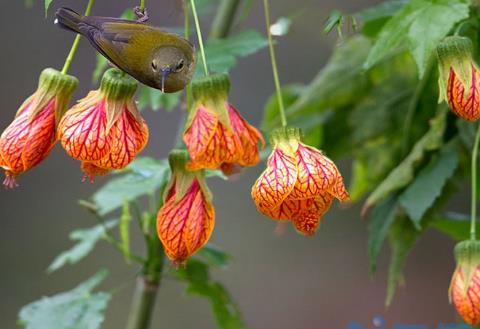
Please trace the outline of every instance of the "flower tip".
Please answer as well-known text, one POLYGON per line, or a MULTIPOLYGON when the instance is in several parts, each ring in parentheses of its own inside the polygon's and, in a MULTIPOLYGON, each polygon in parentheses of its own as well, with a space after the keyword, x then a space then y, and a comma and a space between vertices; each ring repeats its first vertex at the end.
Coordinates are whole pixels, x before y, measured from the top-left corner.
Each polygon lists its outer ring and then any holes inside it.
POLYGON ((13 189, 19 186, 19 185, 16 180, 16 175, 10 172, 11 171, 6 171, 5 174, 5 178, 3 182, 5 189, 13 189))

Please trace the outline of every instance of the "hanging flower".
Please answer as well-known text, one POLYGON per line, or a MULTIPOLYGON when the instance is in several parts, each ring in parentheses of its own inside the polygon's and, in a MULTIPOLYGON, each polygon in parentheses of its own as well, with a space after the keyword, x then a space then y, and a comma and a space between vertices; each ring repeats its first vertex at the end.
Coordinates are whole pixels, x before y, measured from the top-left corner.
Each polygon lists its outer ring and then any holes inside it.
POLYGON ((64 74, 48 67, 41 73, 37 90, 20 107, 13 122, 6 128, 0 137, 0 166, 5 169, 5 179, 3 183, 7 187, 12 188, 17 186, 16 179, 17 175, 26 171, 35 166, 48 156, 56 142, 56 125, 66 110, 72 94, 78 83, 75 77, 64 74))
POLYGON ((163 207, 159 211, 157 218, 157 230, 158 236, 162 243, 165 251, 170 260, 176 264, 182 263, 200 248, 207 243, 213 231, 214 225, 215 212, 212 202, 212 197, 204 178, 203 171, 187 171, 186 166, 188 155, 185 151, 177 151, 173 150, 170 156, 170 165, 172 172, 172 177, 169 185, 167 188, 163 207))
POLYGON ((480 73, 478 67, 472 57, 473 48, 471 40, 464 37, 452 36, 445 39, 437 48, 437 54, 439 62, 439 88, 440 92, 439 101, 446 100, 453 112, 462 118, 469 121, 474 121, 480 118, 480 73))
POLYGON ((291 128, 282 128, 272 132, 273 151, 267 161, 267 168, 258 179, 252 188, 252 197, 259 211, 265 215, 277 220, 291 220, 297 229, 305 235, 313 235, 318 227, 321 218, 331 205, 334 198, 344 201, 349 197, 343 182, 342 176, 333 162, 316 149, 301 142, 299 129, 291 128))
POLYGON ((217 75, 207 77, 192 84, 194 103, 190 111, 184 134, 184 141, 187 146, 191 160, 187 166, 189 170, 208 169, 223 169, 226 174, 231 173, 237 166, 254 166, 260 161, 258 144, 260 140, 264 144, 263 138, 260 132, 243 118, 235 107, 227 102, 230 84, 227 75, 217 75))
POLYGON ((480 324, 480 241, 462 241, 455 248, 455 255, 457 262, 457 267, 453 275, 449 291, 450 299, 454 304, 457 311, 462 317, 467 324, 476 325, 480 324))
POLYGON ((70 156, 83 162, 81 167, 85 174, 93 180, 95 176, 105 174, 114 169, 120 169, 126 167, 146 145, 148 138, 148 128, 136 106, 133 96, 138 84, 118 69, 110 69, 103 76, 100 89, 90 92, 85 98, 81 100, 65 114, 59 125, 59 137, 64 148, 70 156))

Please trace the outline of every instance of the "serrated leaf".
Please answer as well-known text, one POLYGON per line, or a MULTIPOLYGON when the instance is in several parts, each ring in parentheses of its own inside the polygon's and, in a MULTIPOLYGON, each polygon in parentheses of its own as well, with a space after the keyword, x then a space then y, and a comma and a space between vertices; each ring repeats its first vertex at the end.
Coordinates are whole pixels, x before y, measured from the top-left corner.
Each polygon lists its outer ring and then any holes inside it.
POLYGON ((440 195, 448 179, 451 178, 457 167, 459 162, 458 156, 453 144, 451 144, 440 152, 439 157, 433 158, 427 166, 421 170, 415 179, 402 194, 399 199, 400 203, 417 229, 421 229, 420 223, 426 211, 432 206, 434 202, 440 195))
POLYGON ((46 18, 48 14, 48 11, 53 1, 54 0, 44 0, 45 16, 46 18))
POLYGON ((374 208, 371 213, 368 220, 368 251, 370 267, 370 275, 374 274, 376 270, 377 259, 389 230, 395 219, 398 197, 396 196, 390 196, 389 198, 383 201, 374 208))
POLYGON ((153 193, 160 188, 165 181, 168 180, 170 171, 167 160, 158 160, 146 157, 138 157, 126 168, 119 172, 124 175, 113 178, 98 190, 91 198, 95 204, 100 215, 104 215, 112 211, 121 207, 125 201, 131 201, 141 196, 153 193))
POLYGON ((409 254, 415 245, 417 240, 420 235, 419 231, 415 229, 411 221, 404 217, 402 217, 397 219, 390 229, 389 236, 389 241, 392 253, 389 268, 386 302, 387 307, 391 304, 397 287, 403 280, 403 269, 409 254))
POLYGON ((364 211, 384 198, 394 192, 410 184, 410 182, 414 179, 415 167, 424 157, 426 152, 438 149, 442 144, 442 140, 445 129, 446 121, 446 113, 443 109, 436 117, 431 120, 429 131, 416 143, 410 153, 387 177, 370 195, 366 201, 364 207, 364 211))
POLYGON ((94 248, 97 242, 105 236, 106 231, 112 228, 118 224, 118 220, 112 220, 105 222, 105 225, 101 224, 87 229, 78 229, 71 232, 69 236, 70 240, 77 242, 72 248, 63 252, 55 258, 48 268, 46 272, 51 273, 63 267, 68 264, 72 265, 78 262, 87 256, 94 248))
POLYGON ((429 223, 430 227, 435 229, 451 237, 453 240, 460 241, 468 240, 470 237, 470 218, 466 215, 452 214, 448 214, 447 213, 448 217, 442 218, 436 218, 429 223))
MULTIPOLYGON (((208 40, 205 46, 205 50, 208 66, 211 72, 222 73, 228 73, 236 64, 238 59, 255 53, 268 45, 267 39, 255 30, 246 30, 232 35, 227 38, 221 39, 214 39, 208 40)), ((201 56, 198 56, 197 71, 196 77, 203 75, 203 62, 201 56)))
POLYGON ((407 4, 390 20, 385 24, 364 65, 367 70, 399 48, 407 46, 415 59, 417 64, 420 78, 422 77, 428 62, 433 52, 437 45, 448 33, 458 21, 468 17, 469 13, 469 1, 465 0, 412 0, 407 4))
POLYGON ((101 292, 92 293, 92 290, 102 282, 107 277, 107 271, 104 270, 97 273, 89 279, 72 290, 49 297, 44 297, 41 299, 25 306, 19 311, 19 323, 26 329, 50 329, 54 328, 71 329, 99 329, 104 319, 104 312, 111 297, 111 293, 101 292))
POLYGON ((159 90, 145 86, 141 86, 140 91, 138 103, 140 109, 149 108, 155 111, 162 109, 170 111, 177 107, 180 103, 181 97, 183 94, 183 92, 169 93, 164 93, 159 90))
POLYGON ((387 21, 401 9, 409 0, 392 0, 390 1, 385 1, 366 9, 362 10, 354 15, 362 23, 361 29, 363 34, 372 37, 376 36, 380 31, 387 21))
POLYGON ((206 260, 207 264, 214 266, 225 267, 231 261, 231 256, 224 251, 220 248, 210 243, 201 248, 197 254, 197 255, 206 260))
POLYGON ((119 228, 120 242, 121 250, 124 256, 126 262, 129 263, 130 249, 130 223, 132 220, 129 207, 129 202, 125 201, 122 208, 122 211, 119 222, 119 228))
POLYGON ((175 274, 177 278, 187 283, 187 294, 195 295, 205 298, 209 301, 219 329, 239 329, 246 328, 238 307, 224 286, 218 282, 211 280, 208 265, 196 259, 189 259, 185 268, 177 270, 175 274))

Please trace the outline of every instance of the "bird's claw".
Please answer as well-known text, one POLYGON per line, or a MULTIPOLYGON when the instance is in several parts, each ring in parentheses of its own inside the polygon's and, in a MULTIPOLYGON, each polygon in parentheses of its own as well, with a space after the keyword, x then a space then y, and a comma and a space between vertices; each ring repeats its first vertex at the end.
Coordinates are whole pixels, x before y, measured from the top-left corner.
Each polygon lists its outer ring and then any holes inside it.
POLYGON ((134 6, 134 12, 137 18, 137 22, 142 23, 144 23, 148 21, 149 20, 149 16, 146 8, 143 8, 143 10, 140 6, 136 6, 135 8, 134 6))

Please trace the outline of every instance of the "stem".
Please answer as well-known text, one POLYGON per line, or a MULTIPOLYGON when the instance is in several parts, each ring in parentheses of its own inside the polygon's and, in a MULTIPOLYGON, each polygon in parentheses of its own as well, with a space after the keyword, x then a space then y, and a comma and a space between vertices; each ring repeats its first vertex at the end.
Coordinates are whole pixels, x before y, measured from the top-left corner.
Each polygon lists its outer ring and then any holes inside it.
POLYGON ((153 310, 156 299, 157 294, 159 287, 159 282, 151 282, 144 276, 142 276, 137 279, 135 290, 127 324, 127 329, 140 329, 149 328, 153 310))
POLYGON ((240 0, 222 0, 219 6, 218 13, 215 17, 210 31, 209 38, 225 38, 229 33, 233 22, 235 17, 236 12, 240 3, 240 0))
MULTIPOLYGON (((65 61, 63 68, 61 72, 63 74, 67 74, 68 71, 79 44, 81 36, 80 34, 77 34, 75 38, 70 51, 65 61)), ((94 0, 89 0, 87 7, 85 11, 84 16, 89 16, 94 2, 94 0)))
POLYGON ((270 29, 271 24, 270 19, 269 0, 263 0, 264 7, 266 28, 267 32, 269 45, 272 68, 275 85, 279 110, 282 126, 285 127, 287 126, 287 119, 285 114, 285 110, 283 100, 279 78, 276 58, 275 51, 273 43, 273 40, 270 29))
POLYGON ((145 7, 145 0, 140 0, 140 7, 141 11, 144 11, 145 7))
POLYGON ((190 0, 194 20, 197 34, 197 36, 200 48, 201 55, 202 57, 203 65, 205 76, 208 76, 209 74, 204 48, 202 35, 198 16, 195 3, 195 0, 190 0))
POLYGON ((470 234, 471 240, 476 240, 476 217, 477 183, 477 170, 478 150, 480 142, 480 125, 479 125, 476 133, 475 140, 473 148, 471 163, 471 223, 470 234))

